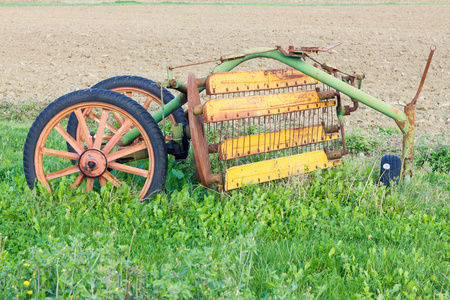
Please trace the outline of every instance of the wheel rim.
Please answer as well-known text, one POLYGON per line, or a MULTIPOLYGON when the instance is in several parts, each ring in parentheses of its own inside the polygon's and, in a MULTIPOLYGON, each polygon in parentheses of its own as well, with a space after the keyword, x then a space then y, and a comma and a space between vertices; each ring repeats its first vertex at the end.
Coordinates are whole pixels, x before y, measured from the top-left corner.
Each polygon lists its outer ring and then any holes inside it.
POLYGON ((49 181, 64 177, 68 178, 70 184, 69 188, 77 187, 86 181, 86 191, 92 190, 96 181, 102 186, 109 181, 118 188, 124 180, 131 176, 134 182, 144 181, 138 198, 143 199, 150 187, 154 174, 154 154, 150 139, 141 124, 130 114, 122 109, 110 104, 98 102, 88 102, 71 106, 57 113, 45 126, 38 139, 34 157, 36 178, 52 193, 49 181), (142 136, 130 146, 123 148, 116 146, 120 139, 131 127, 136 127, 142 136), (79 138, 75 139, 63 128, 71 113, 75 114, 78 120, 79 138), (126 158, 130 159, 135 158, 126 164, 117 161, 126 158), (66 142, 71 145, 75 152, 67 151, 66 142), (118 118, 122 119, 122 123, 118 123, 118 118), (77 162, 74 166, 70 160, 77 162), (148 160, 142 158, 147 155, 148 160))

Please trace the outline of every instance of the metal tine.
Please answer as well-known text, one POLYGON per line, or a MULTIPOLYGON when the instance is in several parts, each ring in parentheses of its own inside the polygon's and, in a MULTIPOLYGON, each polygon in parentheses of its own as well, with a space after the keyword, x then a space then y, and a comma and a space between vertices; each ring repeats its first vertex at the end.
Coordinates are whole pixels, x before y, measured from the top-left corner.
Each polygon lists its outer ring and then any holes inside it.
POLYGON ((287 114, 283 114, 284 122, 284 136, 283 134, 284 140, 284 144, 287 146, 284 149, 284 156, 286 156, 289 148, 288 144, 289 144, 287 137, 287 135, 291 133, 289 132, 288 134, 287 128, 287 114))
MULTIPOLYGON (((266 148, 268 144, 267 141, 267 134, 265 134, 264 137, 264 160, 268 159, 267 158, 267 154, 266 156, 267 150, 267 148, 266 148)), ((267 116, 262 117, 264 118, 264 131, 265 133, 269 132, 267 130, 267 116)), ((270 144, 270 139, 269 142, 270 144)))
MULTIPOLYGON (((225 139, 229 139, 229 130, 230 122, 229 120, 225 121, 227 122, 227 126, 225 134, 225 139)), ((228 163, 226 159, 226 166, 228 169, 228 163)), ((228 148, 226 150, 228 154, 228 148)), ((228 143, 227 146, 228 147, 228 143)))
MULTIPOLYGON (((304 129, 302 129, 302 132, 301 137, 299 134, 299 138, 297 140, 297 153, 300 153, 300 146, 302 143, 304 136, 304 129)), ((296 116, 297 122, 295 128, 300 129, 301 127, 301 113, 300 111, 295 113, 297 117, 296 116)))
POLYGON ((261 117, 257 117, 258 123, 258 145, 257 147, 259 156, 258 159, 262 158, 260 157, 261 153, 261 117))
POLYGON ((245 152, 245 145, 246 131, 245 133, 246 128, 245 123, 246 119, 241 119, 242 124, 243 122, 242 133, 240 134, 243 138, 242 147, 242 151, 241 155, 243 156, 245 152))
POLYGON ((312 111, 308 110, 308 123, 307 121, 308 127, 307 127, 308 129, 307 142, 309 149, 308 153, 309 152, 311 151, 310 141, 311 137, 310 131, 311 129, 310 124, 311 126, 311 112, 312 111))
POLYGON ((234 146, 234 141, 235 133, 234 135, 235 127, 234 120, 232 120, 231 123, 231 129, 232 133, 231 131, 232 147, 232 154, 234 158, 237 155, 234 152, 235 147, 234 146))
MULTIPOLYGON (((292 113, 289 113, 289 129, 290 127, 289 136, 289 142, 290 142, 292 147, 293 147, 295 142, 294 137, 294 129, 292 125, 292 117, 294 113, 290 112, 292 113)), ((294 122, 295 120, 295 114, 294 116, 294 122)), ((293 149, 295 148, 290 148, 293 149)))
MULTIPOLYGON (((320 109, 315 109, 314 112, 317 116, 317 123, 314 124, 320 124, 320 109)), ((319 127, 316 127, 316 135, 312 135, 316 138, 316 142, 319 142, 319 133, 320 135, 319 127)), ((317 148, 320 148, 320 144, 319 143, 315 143, 317 144, 314 144, 314 150, 317 150, 317 148)), ((314 131, 314 126, 313 129, 314 131)))

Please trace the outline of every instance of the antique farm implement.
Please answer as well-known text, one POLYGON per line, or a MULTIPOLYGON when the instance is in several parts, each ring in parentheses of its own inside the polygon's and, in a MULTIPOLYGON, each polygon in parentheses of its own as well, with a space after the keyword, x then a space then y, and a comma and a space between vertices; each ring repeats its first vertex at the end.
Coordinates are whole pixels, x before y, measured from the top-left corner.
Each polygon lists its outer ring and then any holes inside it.
POLYGON ((186 84, 173 77, 173 68, 169 68, 167 80, 157 83, 147 79, 131 76, 114 77, 98 83, 90 89, 73 92, 57 99, 44 109, 32 125, 25 144, 24 155, 24 168, 28 184, 32 189, 38 181, 52 192, 53 181, 73 188, 85 184, 86 192, 109 182, 118 187, 124 182, 136 185, 140 191, 139 198, 143 200, 161 191, 166 181, 169 153, 179 159, 186 158, 191 143, 199 178, 204 186, 214 185, 223 190, 231 190, 250 183, 260 183, 339 165, 341 157, 347 153, 343 118, 357 109, 360 102, 394 119, 403 134, 403 157, 385 156, 382 162, 381 180, 387 183, 394 177, 411 173, 413 153, 415 103, 422 88, 435 47, 431 51, 417 95, 403 112, 359 90, 364 74, 348 74, 326 64, 317 63, 310 54, 329 50, 339 43, 324 49, 291 47, 286 51, 280 47, 251 49, 234 55, 221 56, 219 63, 205 78, 190 73, 186 84), (269 58, 288 65, 284 69, 231 72, 234 68, 244 62, 256 58, 269 58), (344 94, 352 101, 352 105, 344 105, 344 94), (166 88, 179 91, 175 98, 166 88), (181 108, 187 102, 187 113, 181 108))

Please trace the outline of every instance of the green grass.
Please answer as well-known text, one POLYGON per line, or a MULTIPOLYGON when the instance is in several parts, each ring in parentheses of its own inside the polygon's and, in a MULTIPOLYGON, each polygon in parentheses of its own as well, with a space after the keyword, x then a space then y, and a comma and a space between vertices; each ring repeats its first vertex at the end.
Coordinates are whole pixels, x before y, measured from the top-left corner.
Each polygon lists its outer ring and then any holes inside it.
MULTIPOLYGON (((67 181, 62 180, 51 196, 43 189, 30 191, 26 185, 21 158, 24 141, 29 124, 0 122, 0 134, 4 142, 0 148, 0 298, 77 298, 128 299, 171 298, 219 299, 450 299, 450 169, 432 171, 433 160, 426 160, 430 170, 417 166, 413 178, 389 189, 377 185, 380 154, 378 147, 366 149, 364 141, 355 134, 352 150, 365 152, 365 156, 348 156, 341 167, 262 185, 249 186, 229 193, 219 193, 205 189, 196 183, 191 160, 179 165, 170 162, 166 193, 141 204, 131 195, 129 186, 113 190, 110 186, 85 194, 82 188, 69 190, 67 181)), ((373 139, 385 138, 385 133, 373 133, 373 139)))

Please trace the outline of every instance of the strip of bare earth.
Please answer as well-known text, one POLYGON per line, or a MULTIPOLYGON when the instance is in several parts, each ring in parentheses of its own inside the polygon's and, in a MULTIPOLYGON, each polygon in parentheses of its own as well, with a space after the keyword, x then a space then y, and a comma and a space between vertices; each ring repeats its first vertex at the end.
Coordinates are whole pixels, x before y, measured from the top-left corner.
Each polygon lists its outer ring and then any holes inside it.
POLYGON ((241 2, 237 3, 229 2, 190 2, 186 1, 178 2, 167 1, 161 2, 150 2, 128 1, 102 2, 18 2, 8 2, 4 3, 0 3, 0 7, 11 6, 17 7, 18 6, 104 6, 127 5, 196 5, 219 6, 368 6, 391 5, 450 5, 450 2, 378 2, 374 3, 370 2, 347 2, 343 3, 333 2, 311 3, 307 2, 305 3, 283 2, 241 2))

